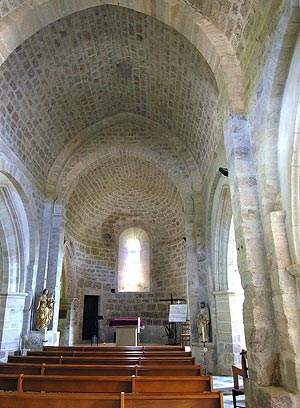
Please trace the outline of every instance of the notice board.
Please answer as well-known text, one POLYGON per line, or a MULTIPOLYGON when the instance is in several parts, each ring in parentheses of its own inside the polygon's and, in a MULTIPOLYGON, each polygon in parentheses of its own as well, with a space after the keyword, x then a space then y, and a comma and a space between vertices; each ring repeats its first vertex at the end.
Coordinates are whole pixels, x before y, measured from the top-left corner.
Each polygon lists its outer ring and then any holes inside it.
POLYGON ((187 317, 187 304, 172 304, 171 306, 170 304, 169 315, 169 322, 172 323, 176 323, 185 322, 187 317))

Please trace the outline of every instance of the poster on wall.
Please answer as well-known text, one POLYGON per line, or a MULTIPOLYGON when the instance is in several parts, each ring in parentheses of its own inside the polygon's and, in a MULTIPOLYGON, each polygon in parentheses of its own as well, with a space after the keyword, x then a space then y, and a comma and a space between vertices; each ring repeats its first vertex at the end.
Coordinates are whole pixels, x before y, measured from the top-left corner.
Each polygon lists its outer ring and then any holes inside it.
POLYGON ((172 323, 178 323, 185 322, 187 317, 187 304, 172 304, 174 305, 170 305, 169 314, 169 322, 172 323))

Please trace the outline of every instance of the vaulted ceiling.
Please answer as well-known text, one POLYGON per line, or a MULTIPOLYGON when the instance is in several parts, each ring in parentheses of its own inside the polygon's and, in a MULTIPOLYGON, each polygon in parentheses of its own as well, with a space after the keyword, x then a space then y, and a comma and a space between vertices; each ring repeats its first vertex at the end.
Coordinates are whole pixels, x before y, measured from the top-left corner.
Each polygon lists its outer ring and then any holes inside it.
MULTIPOLYGON (((137 217, 151 229, 151 220, 158 226, 160 214, 164 214, 166 222, 180 232, 183 227, 183 207, 194 188, 199 188, 210 164, 217 145, 222 142, 226 105, 224 95, 207 60, 187 38, 168 25, 148 15, 114 5, 101 5, 73 13, 40 29, 18 46, 0 67, 0 135, 5 144, 26 167, 40 185, 51 187, 51 192, 63 196, 67 204, 68 229, 83 240, 95 240, 105 229, 104 225, 107 219, 124 216, 137 217), (176 226, 175 219, 180 220, 180 227, 176 226)), ((261 17, 266 15, 271 2, 247 1, 191 0, 183 3, 195 13, 206 18, 227 41, 234 60, 239 58, 246 69, 260 26, 261 17)), ((0 15, 7 16, 17 6, 22 6, 24 1, 0 1, 0 15)))

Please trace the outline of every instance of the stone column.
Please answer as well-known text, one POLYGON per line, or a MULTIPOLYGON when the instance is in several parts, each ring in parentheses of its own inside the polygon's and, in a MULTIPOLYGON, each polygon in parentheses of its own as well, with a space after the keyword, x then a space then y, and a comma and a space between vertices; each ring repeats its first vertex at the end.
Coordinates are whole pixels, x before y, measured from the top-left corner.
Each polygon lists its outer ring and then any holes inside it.
POLYGON ((287 267, 287 270, 295 279, 296 288, 297 292, 297 298, 299 303, 300 299, 300 265, 299 263, 297 264, 292 264, 287 267))
POLYGON ((234 351, 234 344, 237 347, 238 342, 233 342, 234 329, 231 323, 231 315, 233 307, 235 292, 223 291, 216 291, 212 293, 215 295, 216 309, 216 317, 217 321, 216 324, 217 330, 215 343, 217 344, 218 364, 218 368, 219 374, 226 375, 232 375, 231 365, 235 363, 240 363, 240 361, 234 361, 233 355, 238 351, 238 356, 242 348, 234 351))
POLYGON ((273 385, 278 382, 279 369, 277 337, 271 296, 270 273, 267 262, 259 203, 255 165, 253 159, 251 137, 249 125, 245 117, 230 115, 225 132, 225 140, 230 190, 234 221, 239 270, 245 295, 244 310, 244 318, 246 341, 248 352, 250 383, 253 387, 273 385))
MULTIPOLYGON (((198 342, 197 319, 200 301, 207 298, 207 282, 203 283, 200 282, 201 277, 199 272, 197 256, 197 241, 195 232, 197 229, 195 217, 195 207, 200 200, 198 194, 194 193, 193 201, 191 201, 193 205, 187 205, 185 210, 186 214, 185 220, 186 226, 186 242, 187 266, 186 264, 187 272, 187 287, 188 311, 191 324, 191 336, 193 342, 198 342)), ((204 274, 206 275, 207 271, 205 270, 204 274)))
POLYGON ((74 299, 63 299, 60 305, 60 312, 61 316, 60 316, 58 329, 60 332, 60 345, 74 345, 74 321, 75 317, 74 308, 74 299))
POLYGON ((10 352, 14 352, 21 349, 21 336, 23 321, 23 315, 26 293, 0 293, 0 316, 4 319, 0 323, 1 330, 0 333, 0 347, 1 351, 0 358, 2 361, 6 361, 7 354, 10 352))
POLYGON ((45 201, 43 223, 41 234, 37 275, 36 296, 34 307, 34 315, 32 329, 33 331, 26 336, 25 340, 25 348, 40 348, 42 344, 43 331, 36 331, 37 313, 36 309, 38 296, 42 293, 43 289, 47 287, 50 293, 54 293, 55 299, 53 322, 48 328, 48 344, 58 344, 59 335, 57 331, 58 316, 60 292, 60 281, 61 267, 63 248, 64 226, 65 222, 64 215, 64 209, 62 203, 54 200, 48 197, 45 201))
POLYGON ((49 246, 50 235, 52 223, 52 217, 54 201, 53 198, 48 198, 45 200, 44 209, 42 230, 40 236, 40 240, 39 255, 37 272, 36 295, 38 296, 43 290, 46 286, 47 282, 47 269, 49 246))
POLYGON ((291 262, 285 222, 285 211, 273 211, 268 214, 266 221, 266 227, 270 232, 268 235, 268 256, 271 261, 271 280, 273 292, 273 301, 275 312, 275 321, 280 349, 280 354, 281 384, 288 390, 292 392, 299 392, 300 388, 300 357, 299 328, 300 324, 299 319, 299 305, 297 296, 296 283, 299 278, 299 270, 296 265, 290 265, 291 262))
POLYGON ((46 287, 49 289, 49 293, 53 293, 55 300, 53 320, 49 328, 53 327, 52 328, 53 331, 57 331, 59 309, 60 291, 60 281, 62 268, 63 252, 64 237, 65 217, 65 212, 63 204, 61 201, 55 201, 53 208, 51 231, 49 245, 48 267, 47 270, 47 283, 46 287))

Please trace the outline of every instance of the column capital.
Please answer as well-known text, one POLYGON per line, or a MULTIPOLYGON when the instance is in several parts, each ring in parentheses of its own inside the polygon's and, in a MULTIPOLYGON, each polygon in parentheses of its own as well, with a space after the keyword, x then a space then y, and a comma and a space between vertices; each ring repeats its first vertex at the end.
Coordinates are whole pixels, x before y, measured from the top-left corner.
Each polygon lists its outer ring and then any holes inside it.
POLYGON ((293 264, 286 267, 286 268, 289 273, 294 277, 296 278, 300 277, 300 264, 293 264))

